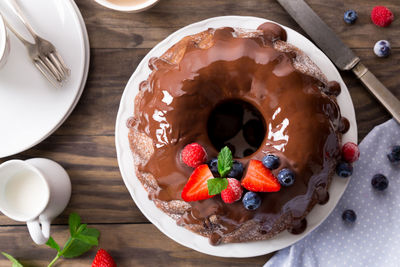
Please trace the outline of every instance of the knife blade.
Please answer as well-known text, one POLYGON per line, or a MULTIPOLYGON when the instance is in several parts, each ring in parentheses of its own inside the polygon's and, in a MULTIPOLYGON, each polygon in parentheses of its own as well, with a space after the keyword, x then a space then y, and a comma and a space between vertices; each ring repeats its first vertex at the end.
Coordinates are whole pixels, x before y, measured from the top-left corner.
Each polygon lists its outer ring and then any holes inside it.
POLYGON ((277 0, 280 4, 303 29, 319 47, 333 62, 340 70, 352 70, 370 92, 378 99, 394 118, 398 122, 400 123, 400 102, 374 75, 360 62, 360 58, 356 56, 352 50, 342 42, 332 30, 308 5, 304 0, 277 0))

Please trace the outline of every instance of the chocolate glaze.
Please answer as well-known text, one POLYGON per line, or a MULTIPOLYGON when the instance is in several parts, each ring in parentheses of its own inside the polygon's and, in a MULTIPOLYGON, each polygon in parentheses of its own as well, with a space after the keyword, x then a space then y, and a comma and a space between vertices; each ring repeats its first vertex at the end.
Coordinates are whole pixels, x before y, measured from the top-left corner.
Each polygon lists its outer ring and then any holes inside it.
POLYGON ((153 174, 161 189, 156 193, 149 195, 150 199, 158 199, 164 201, 181 200, 181 192, 193 170, 180 162, 180 152, 185 145, 194 142, 200 143, 206 149, 209 159, 216 157, 218 152, 211 143, 207 130, 208 119, 213 109, 223 101, 234 99, 247 102, 260 112, 265 121, 266 135, 259 148, 249 156, 239 159, 246 166, 250 159, 261 160, 264 155, 272 153, 280 157, 281 166, 272 172, 275 176, 283 168, 290 168, 296 173, 296 179, 294 185, 273 193, 261 193, 262 205, 255 211, 247 211, 240 201, 233 204, 224 204, 219 195, 203 201, 191 202, 191 208, 178 221, 179 225, 198 224, 207 229, 212 230, 211 240, 212 244, 218 244, 222 236, 233 232, 249 219, 262 223, 261 234, 267 234, 278 219, 286 213, 293 221, 285 228, 297 233, 301 230, 297 225, 301 222, 305 229, 304 217, 317 202, 324 203, 332 174, 340 153, 340 111, 335 98, 336 93, 327 94, 320 89, 321 85, 331 87, 312 77, 300 72, 293 67, 294 52, 280 52, 273 48, 273 42, 286 39, 286 33, 282 27, 272 23, 265 23, 258 28, 263 34, 250 38, 240 38, 233 35, 233 28, 208 29, 213 32, 213 45, 205 49, 199 47, 194 43, 189 43, 179 64, 171 64, 159 58, 150 59, 149 65, 153 72, 140 86, 143 95, 135 114, 135 124, 130 126, 152 138, 154 147, 154 152, 149 161, 139 166, 139 171, 153 174), (221 227, 214 227, 216 223, 221 227), (210 222, 212 216, 214 221, 210 222))

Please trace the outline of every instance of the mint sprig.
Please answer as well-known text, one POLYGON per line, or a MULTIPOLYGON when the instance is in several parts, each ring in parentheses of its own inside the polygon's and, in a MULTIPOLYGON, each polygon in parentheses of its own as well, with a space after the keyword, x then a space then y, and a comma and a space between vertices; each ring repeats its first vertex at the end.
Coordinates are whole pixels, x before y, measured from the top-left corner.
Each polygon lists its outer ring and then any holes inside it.
MULTIPOLYGON (((79 215, 75 213, 71 213, 69 217, 69 224, 70 236, 65 244, 61 250, 60 246, 51 236, 46 244, 48 246, 53 249, 57 251, 56 257, 52 260, 48 266, 49 267, 53 266, 56 261, 61 257, 68 258, 72 258, 77 257, 81 255, 89 250, 94 246, 98 246, 99 230, 92 228, 88 228, 86 224, 81 224, 81 219, 79 215)), ((17 261, 14 257, 6 253, 2 252, 3 255, 9 259, 12 263, 12 267, 23 267, 23 265, 17 261)))
POLYGON ((90 250, 93 246, 97 246, 98 244, 99 230, 92 228, 88 228, 86 224, 81 224, 81 219, 79 215, 75 213, 71 213, 69 217, 69 224, 70 236, 65 244, 62 250, 60 247, 54 240, 51 236, 46 244, 50 247, 54 249, 58 252, 56 256, 48 266, 50 267, 61 257, 68 258, 72 258, 77 257, 90 250))
POLYGON ((226 146, 220 151, 220 152, 218 155, 218 171, 221 177, 224 178, 228 174, 232 167, 233 163, 233 158, 231 150, 226 146))
POLYGON ((208 179, 207 182, 208 191, 209 195, 215 195, 220 193, 228 187, 228 181, 225 177, 230 171, 233 165, 233 158, 231 150, 226 146, 219 152, 218 157, 218 171, 221 177, 222 178, 216 178, 208 179))
POLYGON ((208 191, 209 195, 215 195, 220 193, 227 188, 228 184, 228 180, 225 178, 211 178, 213 179, 208 179, 207 182, 208 191))

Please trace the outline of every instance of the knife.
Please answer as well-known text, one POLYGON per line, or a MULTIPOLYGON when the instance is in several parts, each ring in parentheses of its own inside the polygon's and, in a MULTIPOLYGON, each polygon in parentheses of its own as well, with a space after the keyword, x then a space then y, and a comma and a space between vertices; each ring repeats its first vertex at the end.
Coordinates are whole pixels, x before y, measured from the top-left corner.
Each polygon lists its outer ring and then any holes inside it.
POLYGON ((396 121, 400 123, 400 102, 360 61, 360 58, 355 55, 351 49, 342 42, 339 38, 303 0, 277 0, 280 4, 291 16, 305 31, 320 48, 334 63, 340 70, 347 71, 351 70, 363 84, 383 105, 393 117, 396 121))

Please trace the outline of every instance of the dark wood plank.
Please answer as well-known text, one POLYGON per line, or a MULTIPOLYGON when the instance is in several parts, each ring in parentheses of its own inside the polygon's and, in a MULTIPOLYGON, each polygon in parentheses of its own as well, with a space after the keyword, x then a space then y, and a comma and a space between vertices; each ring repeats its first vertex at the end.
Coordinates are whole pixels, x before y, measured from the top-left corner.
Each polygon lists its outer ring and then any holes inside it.
MULTIPOLYGON (((173 241, 160 232, 156 227, 150 224, 145 225, 129 224, 114 224, 110 225, 91 225, 101 231, 99 247, 107 250, 115 260, 118 266, 197 266, 202 266, 205 264, 210 267, 227 266, 262 266, 270 257, 269 255, 245 259, 225 258, 209 256, 184 247, 173 241)), ((28 232, 24 226, 12 226, 10 227, 0 227, 0 251, 4 251, 14 256, 28 266, 46 266, 55 256, 54 250, 50 249, 45 246, 36 246, 30 239, 28 232)), ((62 259, 57 266, 72 266, 76 267, 90 266, 97 249, 95 248, 86 254, 76 259, 62 259)), ((58 243, 63 244, 68 236, 68 228, 65 226, 52 226, 52 235, 58 243)), ((10 266, 8 261, 0 255, 0 266, 10 266)))
MULTIPOLYGON (((124 184, 119 171, 115 151, 114 140, 114 136, 91 136, 71 135, 69 136, 52 136, 34 148, 15 158, 25 159, 39 156, 52 159, 58 162, 65 167, 72 181, 72 193, 71 200, 63 215, 56 219, 54 223, 61 223, 66 224, 68 214, 73 211, 77 212, 90 223, 131 223, 148 222, 134 203, 129 193, 124 184)), ((0 225, 10 225, 19 224, 2 215, 0 217, 0 225)))
MULTIPOLYGON (((191 23, 217 16, 232 15, 255 16, 270 19, 304 33, 296 23, 292 20, 275 0, 205 0, 201 1, 193 0, 162 0, 153 8, 145 12, 135 14, 111 11, 90 0, 76 0, 86 21, 92 48, 130 48, 135 47, 150 48, 174 31, 191 23)), ((400 47, 400 39, 396 38, 400 33, 399 20, 395 20, 389 28, 381 28, 374 25, 370 20, 370 13, 374 5, 383 4, 379 1, 371 1, 355 0, 350 2, 343 0, 328 1, 308 0, 309 4, 320 16, 349 46, 359 48, 369 48, 379 39, 389 39, 394 47, 400 47), (358 10, 359 18, 356 24, 351 26, 344 23, 342 18, 345 11, 350 8, 358 10)), ((400 6, 394 1, 384 1, 386 5, 396 14, 400 14, 400 6)))

